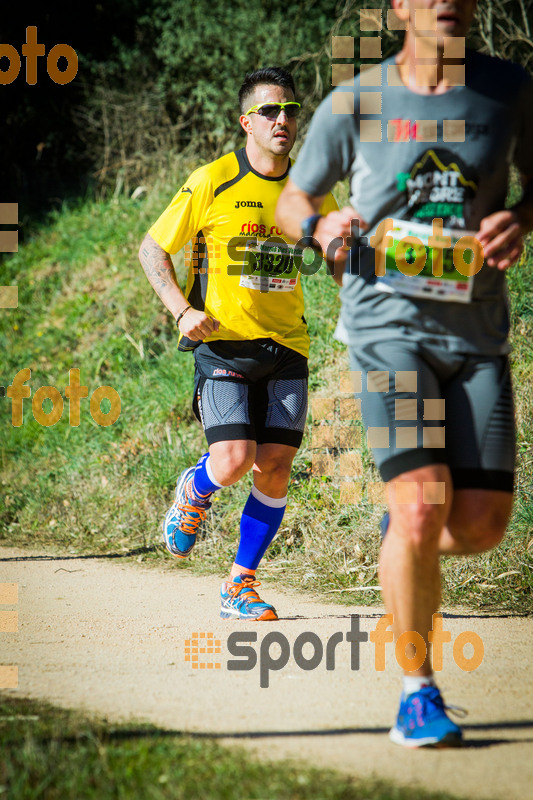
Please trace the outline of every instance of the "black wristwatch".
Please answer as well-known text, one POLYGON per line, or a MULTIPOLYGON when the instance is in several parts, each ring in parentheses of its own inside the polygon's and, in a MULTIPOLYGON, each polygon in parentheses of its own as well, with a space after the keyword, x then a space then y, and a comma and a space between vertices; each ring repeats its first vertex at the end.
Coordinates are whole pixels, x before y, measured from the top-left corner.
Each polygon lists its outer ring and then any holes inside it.
POLYGON ((314 232, 319 221, 322 217, 322 215, 317 213, 310 216, 304 219, 301 224, 302 237, 299 243, 300 247, 309 247, 318 252, 322 253, 322 248, 313 236, 314 232))
POLYGON ((310 216, 304 219, 301 224, 302 238, 311 238, 315 230, 319 220, 322 218, 322 215, 317 213, 310 216))

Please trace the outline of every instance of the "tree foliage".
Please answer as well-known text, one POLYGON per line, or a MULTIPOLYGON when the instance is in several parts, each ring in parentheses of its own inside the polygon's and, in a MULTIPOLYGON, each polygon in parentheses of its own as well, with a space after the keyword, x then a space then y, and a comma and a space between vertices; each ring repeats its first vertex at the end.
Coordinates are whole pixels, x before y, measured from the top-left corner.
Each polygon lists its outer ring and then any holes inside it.
MULTIPOLYGON (((114 0, 85 0, 74 14, 67 0, 57 0, 52 6, 41 4, 30 13, 27 6, 14 7, 4 25, 4 40, 21 49, 27 25, 35 24, 48 49, 60 41, 71 45, 79 55, 79 75, 67 86, 57 86, 46 76, 42 58, 37 86, 27 86, 22 73, 12 85, 0 86, 4 122, 0 181, 5 199, 17 200, 28 209, 47 207, 90 180, 102 193, 131 191, 172 154, 188 148, 199 158, 212 157, 238 144, 240 131, 237 120, 237 91, 246 72, 274 63, 289 68, 296 78, 298 98, 304 102, 304 124, 331 84, 331 35, 359 35, 359 9, 375 6, 388 11, 389 0, 234 0, 231 5, 223 0, 114 0)), ((533 62, 533 0, 480 0, 471 40, 476 47, 494 55, 519 61, 531 70, 533 62)), ((401 41, 384 27, 382 32, 384 57, 398 48, 401 41)))

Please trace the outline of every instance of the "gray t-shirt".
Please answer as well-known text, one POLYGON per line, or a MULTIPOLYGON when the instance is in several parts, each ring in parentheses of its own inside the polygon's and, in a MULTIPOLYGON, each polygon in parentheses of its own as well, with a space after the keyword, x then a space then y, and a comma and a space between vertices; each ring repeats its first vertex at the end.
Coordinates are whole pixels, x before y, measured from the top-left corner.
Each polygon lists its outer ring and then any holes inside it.
MULTIPOLYGON (((397 69, 394 56, 374 68, 381 71, 381 85, 368 86, 369 73, 365 73, 365 86, 360 87, 360 75, 355 78, 355 113, 335 113, 349 96, 338 98, 348 87, 340 87, 325 98, 314 115, 306 140, 291 172, 291 179, 304 191, 316 197, 329 191, 338 180, 351 176, 351 203, 370 227, 366 235, 372 236, 381 220, 389 217, 429 224, 436 218, 442 219, 444 227, 477 231, 482 217, 504 208, 511 161, 526 175, 533 175, 533 83, 525 71, 518 65, 467 50, 465 61, 465 86, 455 86, 443 94, 423 95, 414 93, 394 77, 397 69), (381 115, 360 113, 360 98, 367 92, 381 93, 381 115), (382 141, 365 141, 361 134, 361 120, 382 120, 382 141), (417 141, 416 127, 425 134, 426 141, 417 141), (464 141, 449 141, 459 138, 464 119, 464 141), (431 125, 420 121, 437 121, 431 125)), ((381 291, 376 287, 375 250, 369 245, 352 254, 351 274, 345 273, 341 292, 342 310, 336 336, 350 345, 403 335, 428 338, 456 352, 491 354, 508 352, 509 317, 504 272, 484 264, 474 280, 470 303, 419 298, 381 291)))

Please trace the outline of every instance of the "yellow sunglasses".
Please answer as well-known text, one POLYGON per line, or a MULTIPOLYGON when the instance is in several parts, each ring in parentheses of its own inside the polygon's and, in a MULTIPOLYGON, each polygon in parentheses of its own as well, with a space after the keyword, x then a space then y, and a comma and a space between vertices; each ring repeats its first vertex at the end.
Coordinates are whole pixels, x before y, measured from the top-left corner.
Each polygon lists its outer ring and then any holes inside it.
POLYGON ((263 103, 252 107, 247 111, 245 115, 256 113, 271 120, 277 118, 282 110, 284 110, 288 118, 292 118, 296 117, 300 110, 301 104, 295 101, 290 101, 286 103, 263 103))

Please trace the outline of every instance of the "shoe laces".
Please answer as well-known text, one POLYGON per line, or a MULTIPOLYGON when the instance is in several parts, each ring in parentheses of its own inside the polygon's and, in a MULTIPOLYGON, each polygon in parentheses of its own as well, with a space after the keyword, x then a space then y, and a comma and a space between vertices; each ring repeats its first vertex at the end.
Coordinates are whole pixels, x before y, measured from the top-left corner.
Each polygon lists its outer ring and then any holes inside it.
POLYGON ((247 576, 242 578, 242 583, 236 583, 232 581, 227 583, 227 588, 228 594, 230 594, 232 598, 236 598, 243 590, 248 595, 246 599, 250 602, 261 603, 263 602, 253 587, 261 585, 261 582, 257 580, 252 576, 247 576))
POLYGON ((469 714, 468 710, 462 707, 455 705, 444 705, 445 710, 448 711, 459 719, 464 719, 469 714))
POLYGON ((462 707, 454 705, 449 705, 445 704, 439 689, 434 686, 428 686, 424 688, 426 690, 416 694, 421 700, 424 709, 427 707, 431 708, 433 706, 444 711, 448 711, 458 718, 463 719, 468 715, 468 711, 462 707))
POLYGON ((205 518, 207 513, 207 509, 201 506, 194 506, 189 503, 179 504, 179 510, 182 516, 180 523, 180 530, 187 534, 192 535, 196 533, 198 526, 205 518))

